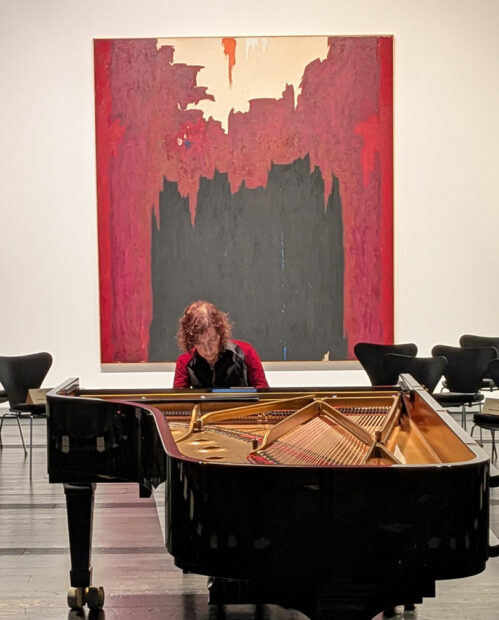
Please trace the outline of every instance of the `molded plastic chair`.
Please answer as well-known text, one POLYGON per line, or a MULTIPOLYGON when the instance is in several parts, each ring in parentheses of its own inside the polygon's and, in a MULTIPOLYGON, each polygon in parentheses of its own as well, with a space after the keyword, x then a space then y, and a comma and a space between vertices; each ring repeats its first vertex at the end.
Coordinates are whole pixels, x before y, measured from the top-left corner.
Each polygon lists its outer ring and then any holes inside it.
POLYGON ((432 357, 415 357, 391 353, 384 356, 383 363, 384 368, 390 373, 399 375, 402 373, 408 373, 431 393, 434 391, 443 375, 448 363, 446 358, 442 356, 432 357))
POLYGON ((412 343, 400 344, 382 344, 359 342, 354 347, 354 352, 358 360, 366 372, 373 386, 380 385, 393 385, 397 383, 399 374, 386 370, 383 364, 384 356, 391 353, 395 353, 408 356, 415 357, 417 353, 417 345, 412 343))
POLYGON ((0 427, 0 450, 3 446, 1 440, 1 432, 5 418, 11 417, 16 419, 18 425, 24 451, 27 456, 24 438, 20 421, 22 417, 28 417, 30 421, 30 479, 32 471, 32 422, 34 413, 41 413, 45 410, 43 406, 26 403, 29 390, 39 388, 46 376, 53 362, 52 356, 47 351, 33 354, 18 356, 0 356, 0 381, 6 392, 10 407, 8 411, 1 416, 0 427))
POLYGON ((495 347, 499 352, 499 337, 478 336, 478 335, 465 334, 460 337, 459 342, 460 346, 466 348, 491 346, 495 347))
MULTIPOLYGON (((474 347, 493 346, 499 351, 499 337, 491 337, 468 334, 465 334, 460 337, 459 342, 460 346, 465 348, 474 347)), ((487 390, 491 391, 499 389, 490 376, 488 371, 482 381, 481 390, 487 390)))
MULTIPOLYGON (((473 419, 474 425, 480 427, 480 443, 482 443, 482 428, 491 431, 492 441, 492 459, 497 459, 497 451, 495 443, 495 433, 499 428, 499 414, 480 412, 474 414, 473 419)), ((499 385, 499 359, 493 359, 488 366, 488 373, 496 385, 499 385)), ((470 433, 473 434, 474 427, 470 433)))
POLYGON ((466 406, 480 405, 485 397, 479 391, 482 384, 482 380, 488 370, 488 363, 497 357, 497 350, 493 347, 475 347, 465 348, 443 345, 435 345, 431 352, 433 357, 442 356, 447 358, 448 364, 444 374, 445 382, 448 393, 441 392, 436 399, 441 405, 447 408, 460 407, 462 416, 462 426, 466 430, 466 406))

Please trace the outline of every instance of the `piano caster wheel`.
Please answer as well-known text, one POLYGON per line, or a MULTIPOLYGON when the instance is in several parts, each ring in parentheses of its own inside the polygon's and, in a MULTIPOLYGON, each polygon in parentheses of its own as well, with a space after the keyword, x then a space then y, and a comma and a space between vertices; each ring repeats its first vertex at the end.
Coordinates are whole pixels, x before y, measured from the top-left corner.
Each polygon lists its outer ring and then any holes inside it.
POLYGON ((91 587, 86 588, 86 602, 89 609, 94 610, 101 610, 104 604, 104 600, 105 596, 103 587, 89 586, 91 587))
POLYGON ((73 610, 81 610, 86 602, 86 589, 82 587, 71 587, 68 589, 67 598, 68 606, 73 610))

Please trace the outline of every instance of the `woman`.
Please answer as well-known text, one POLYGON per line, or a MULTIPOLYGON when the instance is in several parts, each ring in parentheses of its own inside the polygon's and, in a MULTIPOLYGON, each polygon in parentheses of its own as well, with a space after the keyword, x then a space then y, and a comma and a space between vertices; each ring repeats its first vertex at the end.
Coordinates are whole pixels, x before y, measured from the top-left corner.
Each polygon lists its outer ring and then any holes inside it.
POLYGON ((187 307, 179 321, 179 328, 177 334, 177 341, 180 348, 186 351, 177 358, 174 379, 174 388, 222 388, 248 386, 267 389, 268 385, 260 358, 254 348, 248 343, 237 340, 231 340, 231 324, 227 314, 222 312, 211 303, 204 301, 196 301, 187 307))

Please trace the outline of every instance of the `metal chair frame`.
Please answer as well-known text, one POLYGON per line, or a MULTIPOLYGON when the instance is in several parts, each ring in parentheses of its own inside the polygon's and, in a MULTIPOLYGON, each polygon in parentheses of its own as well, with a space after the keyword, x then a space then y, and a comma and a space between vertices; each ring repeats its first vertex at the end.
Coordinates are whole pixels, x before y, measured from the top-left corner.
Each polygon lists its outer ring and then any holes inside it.
POLYGON ((16 418, 18 426, 25 455, 27 456, 27 451, 23 433, 21 423, 21 418, 24 417, 29 418, 30 422, 30 453, 29 451, 30 459, 30 480, 32 476, 32 448, 33 426, 33 414, 29 412, 22 412, 14 409, 10 409, 1 415, 0 426, 0 449, 4 448, 3 447, 3 443, 1 437, 4 422, 5 418, 16 418))

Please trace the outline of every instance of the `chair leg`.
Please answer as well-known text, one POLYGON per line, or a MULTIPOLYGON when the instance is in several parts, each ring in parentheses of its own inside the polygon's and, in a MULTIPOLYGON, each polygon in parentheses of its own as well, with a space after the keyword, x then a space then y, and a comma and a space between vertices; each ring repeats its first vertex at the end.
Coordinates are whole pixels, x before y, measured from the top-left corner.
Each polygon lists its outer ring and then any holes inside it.
POLYGON ((466 409, 464 405, 462 407, 462 426, 465 431, 466 429, 466 409))
POLYGON ((4 422, 5 417, 11 417, 11 415, 9 411, 7 411, 1 416, 0 425, 0 449, 4 448, 3 447, 3 443, 1 438, 2 430, 4 422))
POLYGON ((31 481, 32 479, 32 461, 33 441, 33 417, 34 416, 30 415, 30 454, 29 473, 29 477, 31 481))
MULTIPOLYGON (((483 448, 483 446, 482 429, 483 428, 479 427, 480 436, 479 443, 483 448)), ((473 424, 473 426, 470 432, 470 437, 473 437, 474 431, 477 425, 475 424, 473 424)))
POLYGON ((493 462, 496 458, 497 460, 497 451, 495 443, 495 431, 493 430, 491 430, 492 438, 492 458, 493 462))
POLYGON ((27 456, 27 452, 24 440, 24 438, 20 421, 20 419, 17 415, 16 418, 18 425, 22 442, 23 447, 25 455, 26 456, 27 456))
MULTIPOLYGON (((3 449, 3 445, 1 437, 4 421, 5 417, 7 416, 11 417, 15 417, 17 422, 21 438, 23 449, 26 457, 27 455, 27 451, 22 430, 22 428, 19 415, 14 415, 10 412, 8 412, 3 414, 0 418, 0 449, 3 449)), ((30 445, 32 448, 32 415, 30 418, 30 445)), ((30 477, 31 475, 31 456, 30 458, 30 477)))

